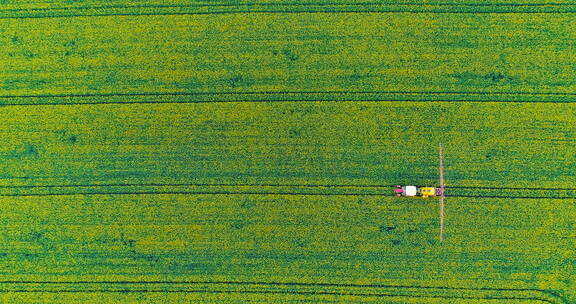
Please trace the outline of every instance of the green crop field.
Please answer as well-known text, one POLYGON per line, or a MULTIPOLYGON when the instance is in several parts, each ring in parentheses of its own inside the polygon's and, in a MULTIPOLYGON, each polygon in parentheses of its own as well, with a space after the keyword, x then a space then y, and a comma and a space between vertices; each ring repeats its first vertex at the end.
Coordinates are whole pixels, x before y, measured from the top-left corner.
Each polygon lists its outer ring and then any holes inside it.
POLYGON ((217 1, 108 1, 0 0, 0 303, 576 303, 576 69, 576 6, 569 1, 526 0, 381 2, 217 1), (446 186, 445 240, 439 241, 439 199, 394 197, 394 185, 439 185, 439 144, 443 145, 446 186))

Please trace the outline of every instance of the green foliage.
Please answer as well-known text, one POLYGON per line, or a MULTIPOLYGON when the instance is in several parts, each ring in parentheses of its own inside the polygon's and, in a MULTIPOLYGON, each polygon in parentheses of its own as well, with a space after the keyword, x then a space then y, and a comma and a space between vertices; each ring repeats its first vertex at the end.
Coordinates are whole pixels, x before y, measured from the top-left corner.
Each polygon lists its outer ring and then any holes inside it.
POLYGON ((574 6, 567 1, 528 0, 521 3, 467 1, 359 4, 345 0, 305 5, 296 1, 118 1, 0 1, 0 202, 4 208, 0 216, 0 301, 10 303, 239 303, 250 301, 277 303, 326 302, 449 303, 540 302, 576 302, 574 190, 553 190, 574 187, 576 125, 574 56, 574 6), (437 185, 439 143, 444 145, 447 188, 446 241, 438 242, 438 208, 436 199, 415 200, 392 197, 390 184, 437 185), (469 198, 465 195, 506 196, 511 198, 469 198), (512 198, 537 195, 543 199, 512 198), (475 189, 480 186, 512 189, 475 189))

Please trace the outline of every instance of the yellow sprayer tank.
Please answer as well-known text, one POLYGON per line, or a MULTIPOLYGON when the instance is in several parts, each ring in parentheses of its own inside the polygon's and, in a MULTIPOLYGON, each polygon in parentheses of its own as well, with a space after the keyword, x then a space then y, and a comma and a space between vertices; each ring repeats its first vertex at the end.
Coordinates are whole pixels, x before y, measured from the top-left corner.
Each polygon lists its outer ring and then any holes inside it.
POLYGON ((422 187, 421 190, 421 196, 424 198, 432 196, 432 197, 436 195, 436 188, 434 187, 422 187))

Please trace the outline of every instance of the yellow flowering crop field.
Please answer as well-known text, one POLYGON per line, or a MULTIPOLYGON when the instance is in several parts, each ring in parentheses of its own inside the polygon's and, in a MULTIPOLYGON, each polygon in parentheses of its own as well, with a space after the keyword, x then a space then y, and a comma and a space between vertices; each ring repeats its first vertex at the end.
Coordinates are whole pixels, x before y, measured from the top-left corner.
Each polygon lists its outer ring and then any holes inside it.
POLYGON ((0 239, 0 301, 6 303, 576 303, 576 130, 575 7, 570 1, 527 0, 482 2, 473 0, 399 2, 203 1, 0 1, 0 239), (446 185, 446 226, 444 242, 439 241, 438 199, 394 197, 395 185, 438 185, 438 144, 443 144, 446 185))

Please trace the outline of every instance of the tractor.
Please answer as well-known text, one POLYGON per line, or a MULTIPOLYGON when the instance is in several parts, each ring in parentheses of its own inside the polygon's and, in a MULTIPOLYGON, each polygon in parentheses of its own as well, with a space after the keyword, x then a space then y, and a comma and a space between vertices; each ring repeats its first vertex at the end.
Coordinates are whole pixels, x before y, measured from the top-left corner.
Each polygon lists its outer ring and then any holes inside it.
POLYGON ((417 197, 427 198, 430 197, 442 196, 443 192, 442 187, 431 187, 413 186, 409 185, 407 186, 403 186, 397 185, 394 191, 395 191, 396 196, 417 197))

